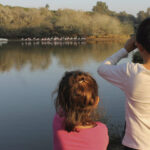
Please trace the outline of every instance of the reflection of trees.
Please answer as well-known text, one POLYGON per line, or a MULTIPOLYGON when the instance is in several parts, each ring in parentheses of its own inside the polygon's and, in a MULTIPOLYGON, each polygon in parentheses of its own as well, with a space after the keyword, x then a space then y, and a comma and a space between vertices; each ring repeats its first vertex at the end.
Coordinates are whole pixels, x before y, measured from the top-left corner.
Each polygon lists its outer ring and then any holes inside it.
POLYGON ((75 66, 81 66, 85 64, 87 62, 93 60, 98 62, 102 61, 107 57, 114 53, 116 50, 120 49, 121 45, 122 44, 116 43, 100 43, 98 44, 93 44, 81 45, 77 47, 62 47, 61 49, 59 48, 55 48, 53 52, 53 55, 59 60, 59 64, 65 66, 63 67, 69 68, 75 66))
POLYGON ((0 71, 7 71, 14 67, 18 70, 21 70, 24 65, 28 64, 31 66, 31 70, 40 69, 47 69, 51 62, 50 51, 51 50, 47 47, 45 47, 41 48, 40 46, 34 47, 33 46, 29 47, 26 46, 22 47, 21 45, 17 44, 7 44, 9 45, 4 45, 0 50, 0 71))
POLYGON ((43 70, 48 68, 51 63, 51 58, 54 57, 58 59, 59 65, 61 65, 65 67, 65 68, 78 67, 83 65, 89 61, 94 61, 98 62, 102 61, 107 57, 109 56, 121 47, 121 44, 117 43, 107 43, 91 44, 71 46, 67 46, 63 45, 62 46, 58 46, 42 45, 44 46, 38 45, 23 45, 22 47, 20 43, 10 43, 12 44, 3 45, 0 50, 0 71, 5 72, 3 71, 8 71, 12 68, 14 67, 18 70, 20 70, 26 65, 30 65, 31 69, 32 70, 41 69, 43 70))

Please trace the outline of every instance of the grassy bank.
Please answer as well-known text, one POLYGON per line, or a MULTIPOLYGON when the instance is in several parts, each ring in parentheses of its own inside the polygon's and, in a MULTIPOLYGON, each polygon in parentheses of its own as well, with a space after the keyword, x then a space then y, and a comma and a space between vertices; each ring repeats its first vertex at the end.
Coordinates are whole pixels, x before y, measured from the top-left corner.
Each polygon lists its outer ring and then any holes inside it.
POLYGON ((128 35, 103 35, 101 36, 91 36, 87 38, 87 42, 92 42, 90 43, 99 42, 106 42, 104 41, 109 42, 115 42, 113 41, 118 42, 123 42, 130 38, 130 36, 128 35))

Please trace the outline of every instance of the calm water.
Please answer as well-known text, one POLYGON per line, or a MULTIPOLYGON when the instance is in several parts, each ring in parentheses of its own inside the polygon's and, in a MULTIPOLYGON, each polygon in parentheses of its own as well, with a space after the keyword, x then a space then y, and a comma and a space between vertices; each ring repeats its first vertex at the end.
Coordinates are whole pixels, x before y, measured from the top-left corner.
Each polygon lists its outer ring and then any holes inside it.
POLYGON ((0 149, 3 150, 42 150, 40 149, 48 150, 52 149, 52 122, 55 111, 53 101, 51 94, 56 88, 59 81, 65 71, 79 69, 91 73, 93 77, 97 80, 99 86, 100 104, 102 111, 106 118, 104 118, 109 126, 116 126, 124 124, 124 94, 118 89, 98 76, 97 69, 101 62, 106 58, 111 55, 123 46, 122 44, 114 43, 108 44, 108 43, 73 45, 45 45, 27 44, 19 43, 11 43, 0 45, 0 149))

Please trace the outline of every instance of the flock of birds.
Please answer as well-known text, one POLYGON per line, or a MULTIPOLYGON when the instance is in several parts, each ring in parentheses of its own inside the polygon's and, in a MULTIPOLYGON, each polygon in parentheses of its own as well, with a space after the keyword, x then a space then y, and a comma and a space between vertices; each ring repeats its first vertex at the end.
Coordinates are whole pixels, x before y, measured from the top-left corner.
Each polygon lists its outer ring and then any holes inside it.
POLYGON ((82 37, 52 37, 48 38, 50 37, 46 38, 34 38, 36 37, 32 38, 28 37, 29 38, 21 38, 21 45, 25 45, 29 46, 34 45, 50 45, 55 46, 59 45, 57 46, 69 45, 67 46, 74 45, 72 46, 82 45, 86 43, 86 38, 82 37))
POLYGON ((21 38, 21 41, 43 41, 58 42, 67 42, 65 41, 69 42, 68 41, 74 42, 72 41, 77 42, 80 41, 78 42, 82 41, 86 41, 86 38, 84 37, 52 37, 48 38, 50 37, 46 38, 34 38, 36 37, 32 38, 28 37, 29 38, 21 38))

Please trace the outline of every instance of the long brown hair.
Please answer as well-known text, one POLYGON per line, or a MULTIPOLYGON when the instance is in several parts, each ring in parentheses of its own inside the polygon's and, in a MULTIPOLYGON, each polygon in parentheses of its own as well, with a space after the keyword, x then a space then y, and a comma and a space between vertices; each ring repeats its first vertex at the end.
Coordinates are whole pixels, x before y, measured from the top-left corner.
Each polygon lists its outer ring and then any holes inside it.
POLYGON ((59 83, 58 94, 56 98, 56 104, 55 102, 56 111, 59 115, 64 117, 64 127, 68 132, 72 131, 76 131, 75 127, 78 125, 82 125, 82 126, 95 124, 95 122, 97 119, 97 112, 95 116, 94 110, 95 110, 93 106, 95 105, 98 95, 98 87, 96 82, 94 78, 89 74, 84 72, 78 71, 73 71, 69 72, 66 72, 59 83))

